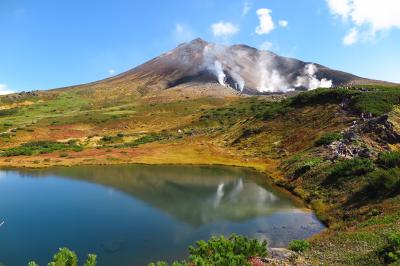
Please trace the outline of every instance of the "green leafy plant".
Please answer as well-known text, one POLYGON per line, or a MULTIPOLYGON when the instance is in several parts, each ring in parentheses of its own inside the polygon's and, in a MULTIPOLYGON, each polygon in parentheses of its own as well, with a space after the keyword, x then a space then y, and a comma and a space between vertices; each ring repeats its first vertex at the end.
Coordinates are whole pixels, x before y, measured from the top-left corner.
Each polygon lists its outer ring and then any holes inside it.
MULTIPOLYGON (((224 266, 228 265, 233 266, 250 266, 251 264, 248 260, 254 257, 263 257, 267 256, 267 242, 265 241, 261 242, 255 239, 250 239, 246 237, 233 234, 230 238, 225 238, 224 236, 216 237, 212 237, 207 241, 202 240, 197 241, 195 245, 189 247, 189 262, 174 262, 171 266, 196 265, 202 265, 206 266, 210 265, 215 266, 224 266)), ((169 265, 165 262, 150 263, 149 266, 167 266, 169 265)))
POLYGON ((397 263, 400 262, 400 233, 391 233, 387 238, 387 244, 381 249, 380 254, 385 264, 397 263))
POLYGON ((298 252, 303 252, 309 249, 310 249, 310 243, 306 240, 292 240, 289 244, 288 248, 293 251, 298 252))
POLYGON ((97 256, 94 254, 88 254, 88 257, 84 265, 85 266, 96 266, 97 264, 97 256))
MULTIPOLYGON (((78 258, 75 252, 72 251, 67 248, 60 248, 58 252, 53 256, 53 261, 49 262, 47 266, 77 266, 78 264, 78 258)), ((89 254, 84 266, 96 266, 97 264, 97 256, 93 254, 89 254)), ((36 262, 32 261, 28 263, 28 266, 39 266, 36 262)))
POLYGON ((78 258, 76 254, 72 251, 66 248, 60 248, 59 252, 54 255, 53 258, 52 262, 49 263, 48 266, 77 266, 78 264, 78 258))

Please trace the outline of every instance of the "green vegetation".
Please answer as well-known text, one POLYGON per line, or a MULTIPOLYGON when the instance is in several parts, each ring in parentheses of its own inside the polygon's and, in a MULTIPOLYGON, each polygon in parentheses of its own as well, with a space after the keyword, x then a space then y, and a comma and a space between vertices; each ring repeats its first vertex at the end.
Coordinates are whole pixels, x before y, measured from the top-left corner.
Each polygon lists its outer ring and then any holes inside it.
POLYGON ((6 157, 23 155, 28 156, 34 155, 51 153, 55 151, 65 151, 69 150, 76 151, 81 151, 83 148, 74 141, 65 142, 47 141, 35 141, 26 143, 14 148, 10 148, 5 150, 0 153, 0 156, 6 157))
POLYGON ((151 134, 146 135, 139 138, 129 143, 126 143, 125 146, 132 147, 136 147, 143 144, 159 141, 165 138, 167 136, 164 134, 151 133, 151 134))
POLYGON ((291 106, 298 107, 310 106, 317 105, 321 105, 329 103, 333 103, 340 104, 343 100, 347 99, 351 99, 355 95, 357 95, 361 92, 342 88, 337 89, 319 89, 303 92, 289 99, 289 103, 291 106))
POLYGON ((206 122, 206 125, 211 125, 217 122, 221 124, 228 124, 232 122, 235 122, 243 118, 254 118, 266 120, 272 119, 287 112, 289 108, 286 101, 268 101, 261 99, 253 98, 244 100, 238 104, 220 108, 212 109, 207 111, 200 117, 200 121, 206 122))
POLYGON ((371 88, 366 91, 362 91, 357 88, 350 89, 339 88, 335 89, 320 89, 304 92, 290 99, 289 100, 289 106, 300 107, 326 104, 329 103, 334 103, 338 104, 347 101, 350 107, 351 107, 356 111, 365 113, 369 113, 375 116, 379 116, 389 112, 393 109, 393 105, 400 104, 400 90, 393 88, 371 88))
POLYGON ((388 89, 371 89, 370 91, 358 94, 352 100, 352 104, 356 110, 366 113, 370 113, 375 116, 379 116, 389 112, 393 109, 393 106, 400 103, 400 91, 397 89, 388 89))
POLYGON ((372 191, 376 194, 382 194, 391 193, 396 191, 400 191, 400 168, 393 168, 389 169, 378 169, 375 171, 370 173, 368 176, 369 187, 371 191, 372 191))
POLYGON ((294 240, 290 242, 288 248, 293 251, 298 252, 303 252, 310 249, 311 245, 310 244, 307 240, 294 240))
POLYGON ((380 252, 380 256, 383 258, 383 262, 386 264, 395 265, 399 265, 394 263, 400 263, 400 233, 391 233, 387 238, 387 243, 382 249, 380 252))
POLYGON ((330 173, 328 177, 329 182, 330 181, 334 180, 341 181, 344 179, 348 179, 367 174, 372 171, 374 170, 374 165, 372 161, 368 159, 364 159, 354 158, 355 159, 344 160, 337 163, 333 166, 330 173))
MULTIPOLYGON (((263 257, 267 256, 267 241, 260 242, 254 239, 250 239, 244 236, 232 235, 229 239, 222 236, 218 237, 213 237, 206 242, 202 240, 196 242, 196 246, 190 246, 189 249, 190 256, 189 257, 189 262, 173 262, 173 266, 203 265, 224 266, 228 265, 233 266, 250 266, 249 258, 258 257, 263 257)), ((158 262, 156 263, 150 263, 149 266, 168 266, 167 262, 158 262)))
MULTIPOLYGON (((78 258, 75 252, 72 251, 67 248, 60 248, 58 253, 56 253, 53 257, 53 261, 49 262, 47 266, 78 266, 78 258)), ((93 254, 89 254, 84 266, 96 266, 97 262, 97 256, 93 254)), ((28 263, 28 266, 39 266, 36 262, 32 261, 28 263)))
POLYGON ((341 133, 335 132, 330 132, 323 134, 316 142, 315 140, 315 145, 317 146, 328 145, 335 141, 341 140, 343 136, 341 133))
POLYGON ((5 116, 9 116, 17 114, 18 110, 17 108, 13 108, 11 109, 6 109, 0 110, 0 117, 5 116))
POLYGON ((400 152, 396 151, 397 152, 386 152, 380 153, 378 159, 378 163, 381 167, 386 168, 390 168, 399 167, 400 165, 400 152))

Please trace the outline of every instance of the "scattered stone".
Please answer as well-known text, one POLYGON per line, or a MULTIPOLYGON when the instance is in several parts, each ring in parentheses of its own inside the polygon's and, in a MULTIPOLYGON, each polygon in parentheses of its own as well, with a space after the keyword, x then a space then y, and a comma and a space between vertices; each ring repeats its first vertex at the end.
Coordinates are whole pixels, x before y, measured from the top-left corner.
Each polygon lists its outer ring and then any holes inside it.
POLYGON ((294 252, 285 248, 270 248, 269 251, 270 256, 268 257, 275 259, 283 260, 287 260, 291 258, 293 258, 297 256, 297 253, 294 252))

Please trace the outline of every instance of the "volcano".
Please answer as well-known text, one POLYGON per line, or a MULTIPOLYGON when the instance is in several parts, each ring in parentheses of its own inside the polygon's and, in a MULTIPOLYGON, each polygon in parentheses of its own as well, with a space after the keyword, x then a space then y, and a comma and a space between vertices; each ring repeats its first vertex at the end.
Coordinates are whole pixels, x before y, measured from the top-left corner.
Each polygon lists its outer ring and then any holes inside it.
POLYGON ((280 93, 290 91, 314 89, 318 87, 331 87, 361 85, 387 85, 391 83, 361 77, 341 71, 331 69, 325 66, 315 63, 302 61, 292 58, 280 56, 272 52, 261 50, 245 45, 237 45, 227 46, 210 43, 199 38, 187 43, 183 43, 174 49, 130 70, 113 77, 84 85, 69 87, 68 89, 79 87, 80 88, 88 87, 100 89, 118 89, 132 91, 143 96, 156 95, 167 95, 167 91, 195 89, 200 90, 195 93, 226 95, 239 93, 252 95, 259 94, 280 93))

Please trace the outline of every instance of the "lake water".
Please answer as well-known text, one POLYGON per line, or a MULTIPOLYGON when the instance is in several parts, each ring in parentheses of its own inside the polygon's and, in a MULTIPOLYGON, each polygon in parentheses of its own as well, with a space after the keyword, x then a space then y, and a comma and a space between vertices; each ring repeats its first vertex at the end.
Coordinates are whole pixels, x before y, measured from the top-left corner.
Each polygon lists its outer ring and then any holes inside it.
POLYGON ((44 266, 59 247, 68 247, 78 254, 82 262, 87 253, 97 253, 100 265, 146 265, 151 261, 181 259, 187 255, 187 246, 200 239, 207 239, 213 235, 229 235, 233 233, 241 234, 261 239, 268 239, 271 246, 285 246, 290 240, 306 238, 322 230, 324 226, 317 220, 313 213, 296 204, 286 196, 265 183, 265 177, 258 173, 248 169, 228 167, 178 166, 156 166, 130 165, 126 166, 93 166, 63 167, 40 170, 0 170, 0 222, 5 221, 0 228, 0 264, 7 266, 22 266, 32 259, 44 266))

